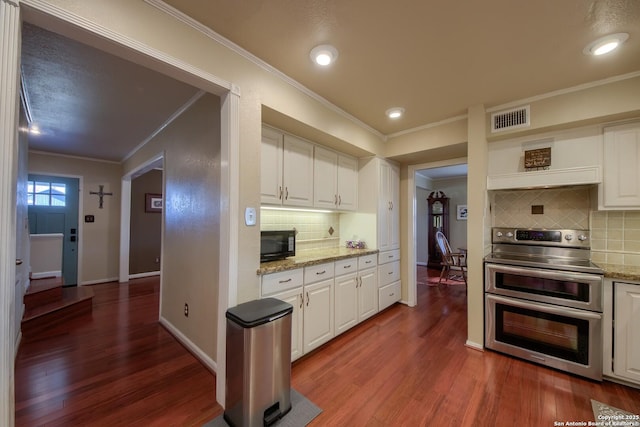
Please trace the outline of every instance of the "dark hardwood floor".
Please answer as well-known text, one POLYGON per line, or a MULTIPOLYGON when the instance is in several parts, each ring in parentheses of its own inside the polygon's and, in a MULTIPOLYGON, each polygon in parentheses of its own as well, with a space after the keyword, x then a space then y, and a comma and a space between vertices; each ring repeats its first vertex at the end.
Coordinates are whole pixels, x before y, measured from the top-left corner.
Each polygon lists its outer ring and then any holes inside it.
MULTIPOLYGON (((312 426, 553 426, 555 422, 594 421, 590 398, 640 414, 640 390, 608 382, 598 383, 487 351, 481 352, 466 347, 466 300, 464 285, 444 286, 418 285, 418 308, 396 305, 338 337, 320 349, 293 363, 292 386, 324 410, 312 426)), ((74 322, 69 333, 54 329, 46 338, 22 342, 16 362, 16 426, 86 426, 90 425, 199 426, 223 412, 215 402, 215 377, 201 365, 157 323, 158 311, 157 279, 139 279, 126 284, 109 284, 92 286, 95 292, 93 316, 88 320, 74 322)))

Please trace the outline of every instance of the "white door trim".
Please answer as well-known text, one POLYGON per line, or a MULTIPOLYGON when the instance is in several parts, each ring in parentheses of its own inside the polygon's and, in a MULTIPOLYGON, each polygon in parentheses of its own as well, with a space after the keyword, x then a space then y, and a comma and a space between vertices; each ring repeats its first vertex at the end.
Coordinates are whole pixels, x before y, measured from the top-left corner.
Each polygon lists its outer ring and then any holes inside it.
POLYGON ((15 418, 14 363, 16 352, 17 327, 15 317, 16 299, 16 186, 18 171, 18 133, 19 111, 19 90, 20 32, 20 11, 16 1, 0 0, 0 74, 2 78, 0 84, 0 233, 3 237, 0 241, 0 411, 0 425, 13 426, 15 418))

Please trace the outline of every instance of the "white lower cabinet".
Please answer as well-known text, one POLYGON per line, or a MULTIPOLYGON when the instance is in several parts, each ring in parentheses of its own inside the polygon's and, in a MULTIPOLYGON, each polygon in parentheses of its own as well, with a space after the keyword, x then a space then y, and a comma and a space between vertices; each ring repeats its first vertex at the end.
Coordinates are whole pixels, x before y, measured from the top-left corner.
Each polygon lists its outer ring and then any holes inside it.
POLYGON ((334 289, 334 279, 332 278, 313 284, 304 286, 304 291, 305 295, 303 329, 304 354, 318 347, 333 338, 334 334, 334 315, 333 311, 334 289))
POLYGON ((322 345, 336 336, 377 313, 379 293, 378 283, 377 254, 372 254, 303 268, 264 275, 261 280, 261 298, 274 297, 293 305, 292 322, 292 361, 322 345))
POLYGON ((633 284, 614 282, 614 345, 613 372, 616 377, 636 383, 640 385, 640 284, 633 284))
POLYGON ((380 252, 379 257, 380 264, 378 267, 378 308, 380 312, 401 299, 400 261, 400 255, 399 250, 380 252))
POLYGON ((292 361, 297 359, 303 355, 303 349, 302 345, 303 341, 303 292, 302 287, 270 295, 268 296, 281 300, 290 304, 293 306, 292 316, 291 349, 291 357, 292 361))
POLYGON ((357 271, 345 275, 337 276, 335 280, 335 335, 342 333, 378 312, 377 274, 376 265, 376 255, 374 254, 352 259, 336 262, 336 274, 348 267, 350 271, 357 271))

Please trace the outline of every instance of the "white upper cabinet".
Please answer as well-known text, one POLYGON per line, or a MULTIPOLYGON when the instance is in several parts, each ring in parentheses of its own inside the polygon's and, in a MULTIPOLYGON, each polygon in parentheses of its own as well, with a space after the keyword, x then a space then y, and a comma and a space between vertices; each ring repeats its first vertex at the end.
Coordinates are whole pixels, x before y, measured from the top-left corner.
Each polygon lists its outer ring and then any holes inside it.
POLYGON ((604 129, 603 180, 600 190, 599 204, 601 209, 640 209, 640 123, 629 123, 623 125, 608 127, 604 129))
POLYGON ((355 210, 357 206, 357 171, 358 165, 356 159, 318 146, 316 146, 314 157, 314 206, 320 208, 344 210, 355 210))
POLYGON ((298 206, 312 206, 313 202, 313 145, 302 140, 289 135, 284 135, 284 142, 283 171, 283 183, 284 189, 283 204, 298 206))
POLYGON ((282 177, 283 169, 282 165, 283 159, 283 134, 268 128, 263 127, 262 132, 261 157, 261 202, 269 204, 282 204, 282 189, 283 184, 282 177))
POLYGON ((261 156, 261 203, 270 204, 309 207, 313 205, 313 144, 307 142, 263 126, 262 133, 261 156))
POLYGON ((358 190, 358 160, 352 157, 343 155, 339 155, 338 160, 337 180, 338 186, 338 209, 353 211, 357 210, 358 190))
POLYGON ((315 147, 314 158, 314 206, 319 207, 333 209, 337 206, 337 180, 338 154, 332 151, 319 147, 315 147))

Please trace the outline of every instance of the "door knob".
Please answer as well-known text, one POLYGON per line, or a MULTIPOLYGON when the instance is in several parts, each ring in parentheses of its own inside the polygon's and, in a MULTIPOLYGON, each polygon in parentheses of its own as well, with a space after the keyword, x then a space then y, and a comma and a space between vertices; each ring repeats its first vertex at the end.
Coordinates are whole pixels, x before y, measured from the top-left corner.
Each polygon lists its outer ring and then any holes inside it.
POLYGON ((16 259, 16 265, 21 265, 23 263, 22 259, 16 259))

